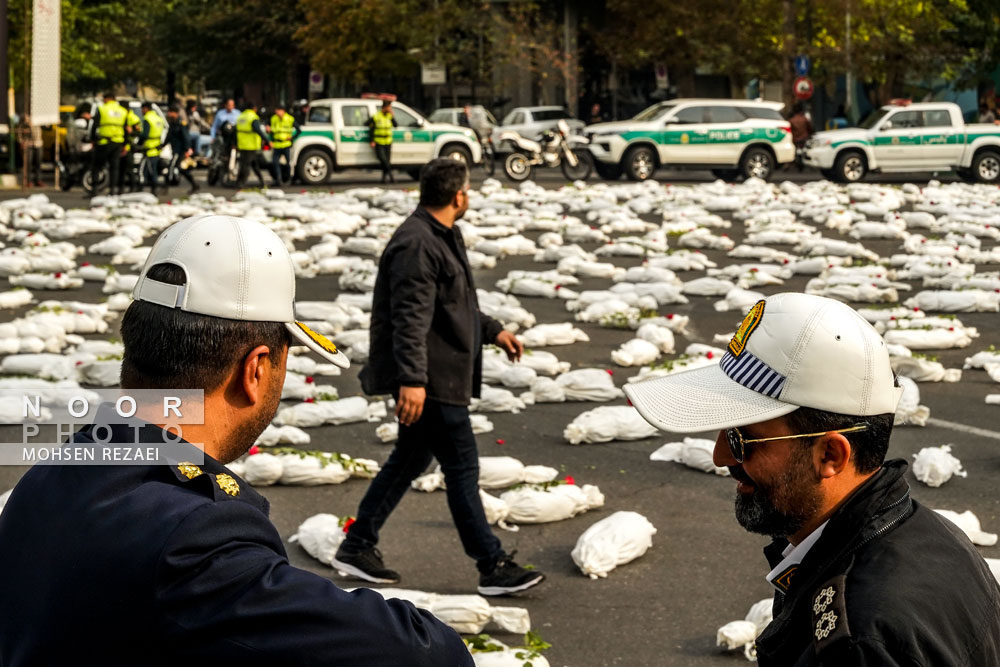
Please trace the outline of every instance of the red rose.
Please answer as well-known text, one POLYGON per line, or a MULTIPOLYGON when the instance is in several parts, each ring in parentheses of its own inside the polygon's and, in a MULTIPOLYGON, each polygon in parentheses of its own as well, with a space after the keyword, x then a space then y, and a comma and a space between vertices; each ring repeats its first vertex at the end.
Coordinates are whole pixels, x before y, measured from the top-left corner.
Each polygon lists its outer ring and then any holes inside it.
POLYGON ((310 384, 314 383, 314 378, 311 376, 307 376, 305 379, 305 383, 310 384))
POLYGON ((260 449, 258 445, 253 445, 248 451, 248 455, 255 455, 259 453, 260 453, 260 449))
POLYGON ((496 444, 499 445, 503 445, 505 444, 505 440, 503 439, 496 439, 496 444))
POLYGON ((572 476, 568 475, 565 478, 565 483, 568 485, 575 485, 575 480, 572 476))
POLYGON ((315 401, 316 400, 312 397, 309 397, 304 399, 304 402, 309 403, 314 403, 315 401))
POLYGON ((348 533, 350 528, 356 521, 356 519, 352 517, 353 518, 347 518, 344 523, 343 528, 343 533, 348 533))

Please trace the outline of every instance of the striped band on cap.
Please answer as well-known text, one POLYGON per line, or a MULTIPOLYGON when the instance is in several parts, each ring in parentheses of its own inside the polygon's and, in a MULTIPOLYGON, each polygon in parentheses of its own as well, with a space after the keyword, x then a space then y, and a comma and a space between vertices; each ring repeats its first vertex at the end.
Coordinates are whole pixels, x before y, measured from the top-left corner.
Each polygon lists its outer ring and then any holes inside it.
POLYGON ((741 385, 766 396, 777 399, 782 391, 786 378, 745 349, 738 357, 727 351, 720 363, 720 366, 728 377, 741 385))

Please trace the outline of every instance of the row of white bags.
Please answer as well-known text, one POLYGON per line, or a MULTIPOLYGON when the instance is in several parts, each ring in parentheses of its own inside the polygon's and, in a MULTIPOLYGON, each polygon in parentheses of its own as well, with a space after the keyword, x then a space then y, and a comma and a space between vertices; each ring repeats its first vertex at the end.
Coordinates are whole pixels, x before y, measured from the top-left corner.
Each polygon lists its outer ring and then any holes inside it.
POLYGON ((276 484, 302 486, 312 486, 341 483, 352 477, 363 478, 373 478, 380 468, 377 462, 369 459, 355 458, 342 454, 326 452, 298 450, 291 448, 275 448, 272 453, 259 452, 229 464, 229 468, 253 486, 261 487, 276 484))

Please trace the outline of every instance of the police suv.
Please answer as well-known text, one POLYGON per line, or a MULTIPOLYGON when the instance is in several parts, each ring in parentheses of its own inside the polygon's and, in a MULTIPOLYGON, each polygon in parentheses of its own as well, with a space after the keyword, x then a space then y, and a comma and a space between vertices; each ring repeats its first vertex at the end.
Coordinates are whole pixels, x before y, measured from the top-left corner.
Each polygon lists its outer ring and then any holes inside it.
MULTIPOLYGON (((291 159, 300 180, 307 184, 320 184, 326 182, 334 171, 350 168, 377 168, 379 163, 372 148, 368 121, 381 105, 381 99, 359 99, 321 99, 312 101, 301 132, 293 144, 291 159)), ((406 170, 417 178, 420 166, 437 157, 448 157, 460 160, 470 165, 481 161, 483 151, 472 129, 444 123, 432 123, 410 108, 394 101, 392 107, 397 126, 394 130, 391 158, 393 166, 406 170)))
POLYGON ((989 124, 965 124, 960 107, 952 103, 915 103, 883 106, 864 119, 859 127, 816 133, 805 145, 804 164, 817 168, 829 179, 847 182, 859 181, 869 170, 883 173, 943 171, 953 170, 965 179, 989 183, 1000 182, 1000 126, 989 124))
POLYGON ((742 177, 768 178, 778 165, 793 161, 795 154, 789 122, 781 116, 782 103, 710 99, 677 99, 653 105, 627 121, 595 124, 585 128, 598 173, 605 178, 618 178, 623 171, 631 180, 642 181, 653 176, 657 167, 668 166, 673 169, 708 169, 719 178, 730 180, 742 177))

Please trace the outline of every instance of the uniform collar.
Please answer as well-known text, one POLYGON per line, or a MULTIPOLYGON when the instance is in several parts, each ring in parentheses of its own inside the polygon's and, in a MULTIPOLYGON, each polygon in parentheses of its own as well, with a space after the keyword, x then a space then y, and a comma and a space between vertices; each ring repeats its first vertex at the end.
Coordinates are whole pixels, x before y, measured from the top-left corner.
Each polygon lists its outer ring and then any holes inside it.
POLYGON ((764 578, 777 590, 783 593, 787 591, 794 573, 807 554, 819 539, 827 525, 829 521, 825 521, 797 545, 787 544, 781 552, 782 559, 764 578))

